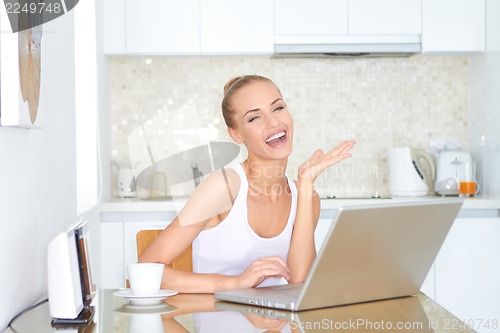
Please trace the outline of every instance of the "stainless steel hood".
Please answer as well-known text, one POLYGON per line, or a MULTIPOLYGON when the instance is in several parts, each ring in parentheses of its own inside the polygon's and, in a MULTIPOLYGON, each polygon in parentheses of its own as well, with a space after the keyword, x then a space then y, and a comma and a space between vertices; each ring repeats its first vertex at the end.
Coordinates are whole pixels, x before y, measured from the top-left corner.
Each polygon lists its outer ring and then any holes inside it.
POLYGON ((420 35, 414 35, 339 35, 337 36, 277 36, 274 48, 274 57, 379 57, 394 57, 409 56, 413 54, 421 52, 420 35))

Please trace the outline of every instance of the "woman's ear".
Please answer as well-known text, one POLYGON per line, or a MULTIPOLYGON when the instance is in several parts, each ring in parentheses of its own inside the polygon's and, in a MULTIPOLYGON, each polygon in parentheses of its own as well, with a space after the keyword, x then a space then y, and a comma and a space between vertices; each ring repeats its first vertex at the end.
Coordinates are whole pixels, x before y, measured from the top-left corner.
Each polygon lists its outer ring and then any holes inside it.
POLYGON ((237 131, 232 128, 228 127, 228 132, 231 137, 237 144, 241 144, 243 142, 243 138, 241 136, 237 131))

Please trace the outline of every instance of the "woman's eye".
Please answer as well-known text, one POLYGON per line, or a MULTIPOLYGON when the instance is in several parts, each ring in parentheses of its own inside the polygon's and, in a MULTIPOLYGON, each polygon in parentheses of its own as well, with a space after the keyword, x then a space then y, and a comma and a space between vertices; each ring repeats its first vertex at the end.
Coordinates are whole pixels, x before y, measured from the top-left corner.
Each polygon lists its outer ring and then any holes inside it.
POLYGON ((279 106, 275 108, 274 111, 280 111, 284 109, 286 107, 282 106, 279 106))
POLYGON ((254 116, 250 118, 249 118, 248 122, 252 122, 256 119, 260 117, 258 116, 254 116))

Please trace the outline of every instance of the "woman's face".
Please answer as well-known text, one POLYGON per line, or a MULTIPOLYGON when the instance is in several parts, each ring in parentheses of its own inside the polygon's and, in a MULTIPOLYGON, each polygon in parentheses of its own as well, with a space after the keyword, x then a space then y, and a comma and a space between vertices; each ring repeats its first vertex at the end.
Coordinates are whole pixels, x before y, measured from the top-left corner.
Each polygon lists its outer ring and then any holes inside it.
POLYGON ((229 128, 229 132, 231 136, 236 142, 245 144, 248 150, 249 155, 260 159, 273 160, 286 158, 291 154, 293 137, 293 122, 286 105, 278 89, 273 83, 265 81, 255 81, 237 91, 233 96, 231 105, 233 110, 234 128, 229 128))

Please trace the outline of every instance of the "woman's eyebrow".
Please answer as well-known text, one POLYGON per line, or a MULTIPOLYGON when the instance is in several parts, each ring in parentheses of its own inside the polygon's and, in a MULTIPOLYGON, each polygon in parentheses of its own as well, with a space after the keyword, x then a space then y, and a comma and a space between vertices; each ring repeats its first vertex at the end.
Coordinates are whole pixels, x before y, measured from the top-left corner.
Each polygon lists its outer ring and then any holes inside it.
POLYGON ((282 98, 278 98, 272 102, 271 105, 273 105, 279 101, 283 101, 283 99, 282 98))
MULTIPOLYGON (((262 109, 258 108, 256 108, 254 109, 248 110, 244 115, 243 117, 245 117, 248 113, 260 111, 262 109)), ((270 105, 272 106, 273 105, 279 101, 283 101, 283 99, 281 98, 277 98, 277 99, 273 101, 270 105)))
POLYGON ((247 111, 244 115, 243 117, 245 117, 248 113, 260 111, 260 108, 255 108, 257 109, 252 109, 247 111))

